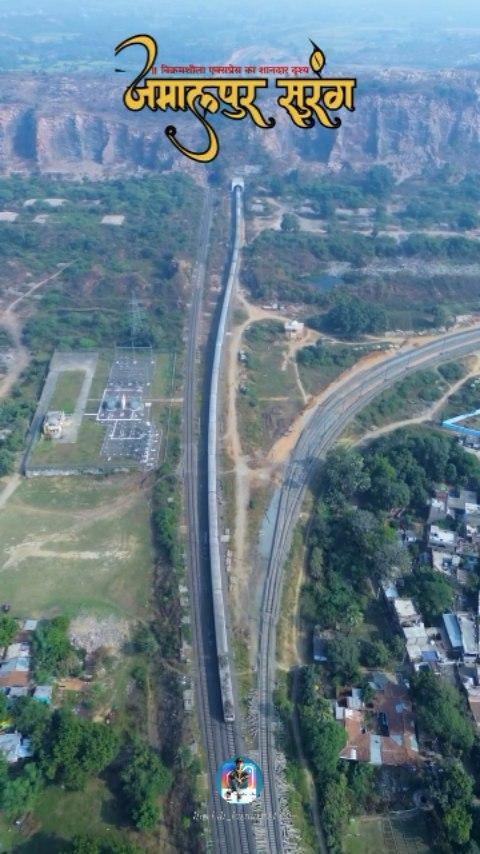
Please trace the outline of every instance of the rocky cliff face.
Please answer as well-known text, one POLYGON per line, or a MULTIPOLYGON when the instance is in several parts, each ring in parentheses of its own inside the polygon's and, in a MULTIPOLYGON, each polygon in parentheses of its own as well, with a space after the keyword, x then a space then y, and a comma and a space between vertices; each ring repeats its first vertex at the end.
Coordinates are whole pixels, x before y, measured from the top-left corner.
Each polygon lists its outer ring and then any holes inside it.
MULTIPOLYGON (((239 156, 254 164, 258 149, 274 157, 281 167, 310 163, 313 168, 338 168, 349 165, 355 169, 375 163, 387 164, 401 177, 418 172, 426 167, 452 163, 464 168, 478 168, 480 149, 480 75, 463 72, 433 75, 399 72, 359 81, 355 114, 342 113, 343 124, 339 131, 297 129, 275 103, 268 112, 277 118, 276 128, 269 130, 255 129, 246 121, 237 123, 220 119, 218 126, 221 148, 220 158, 237 163, 239 156)), ((44 74, 27 78, 14 77, 4 78, 0 103, 0 173, 5 174, 17 171, 66 174, 72 176, 104 177, 120 173, 170 168, 192 168, 192 163, 178 154, 164 135, 164 127, 174 119, 185 140, 194 130, 197 120, 192 116, 152 114, 146 110, 136 114, 129 113, 122 105, 123 79, 95 80, 88 78, 55 78, 44 74)))

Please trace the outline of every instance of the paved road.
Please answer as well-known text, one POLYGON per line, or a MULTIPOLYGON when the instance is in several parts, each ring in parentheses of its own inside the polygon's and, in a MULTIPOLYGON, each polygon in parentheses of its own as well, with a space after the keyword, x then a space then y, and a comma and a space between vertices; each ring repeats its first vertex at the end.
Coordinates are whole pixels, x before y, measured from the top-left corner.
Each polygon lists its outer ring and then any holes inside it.
POLYGON ((269 851, 276 854, 285 851, 282 827, 278 815, 278 796, 275 784, 274 718, 272 696, 275 680, 276 658, 276 626, 280 609, 283 569, 308 483, 316 468, 317 460, 325 455, 358 412, 383 391, 406 375, 420 369, 464 356, 480 348, 480 327, 472 330, 450 334, 428 344, 402 351, 381 364, 365 369, 342 383, 315 409, 301 434, 285 468, 274 529, 263 594, 258 659, 259 717, 258 724, 260 763, 265 775, 264 804, 264 822, 269 851))
MULTIPOLYGON (((207 439, 209 380, 212 352, 211 340, 202 352, 203 370, 197 370, 199 361, 201 310, 212 213, 212 198, 209 190, 205 202, 200 230, 198 255, 193 277, 193 293, 189 319, 185 390, 183 407, 184 453, 183 467, 186 517, 188 532, 187 558, 189 571, 197 708, 208 773, 208 784, 212 793, 208 805, 209 830, 213 850, 222 854, 253 854, 255 847, 249 809, 224 805, 214 790, 216 768, 228 757, 243 752, 241 740, 235 724, 226 725, 223 720, 215 641, 208 545, 207 482, 207 439)), ((211 334, 215 333, 216 321, 214 317, 211 334)))

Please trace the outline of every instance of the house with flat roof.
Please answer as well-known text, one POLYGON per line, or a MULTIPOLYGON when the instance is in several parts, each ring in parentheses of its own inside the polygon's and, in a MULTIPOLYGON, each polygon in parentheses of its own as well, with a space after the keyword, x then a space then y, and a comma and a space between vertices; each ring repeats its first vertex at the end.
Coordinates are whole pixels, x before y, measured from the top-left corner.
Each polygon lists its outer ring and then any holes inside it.
POLYGON ((455 531, 445 530, 436 525, 431 525, 429 530, 428 539, 428 545, 431 547, 435 547, 447 549, 453 550, 454 552, 457 540, 457 535, 455 531))
POLYGON ((33 693, 33 698, 39 702, 41 702, 47 705, 50 705, 52 701, 53 689, 52 685, 38 685, 35 689, 33 693))
POLYGON ((391 601, 400 627, 407 627, 421 624, 422 620, 421 616, 417 611, 412 599, 408 598, 397 598, 391 601))
POLYGON ((0 751, 4 756, 6 760, 9 764, 13 764, 22 759, 27 758, 32 756, 31 743, 29 739, 25 738, 18 732, 10 733, 0 734, 0 751))

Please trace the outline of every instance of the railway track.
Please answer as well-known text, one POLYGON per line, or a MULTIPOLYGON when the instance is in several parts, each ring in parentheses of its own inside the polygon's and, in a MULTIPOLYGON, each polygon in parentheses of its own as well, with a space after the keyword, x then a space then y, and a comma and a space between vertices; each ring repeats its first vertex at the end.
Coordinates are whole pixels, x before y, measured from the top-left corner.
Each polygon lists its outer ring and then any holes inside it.
POLYGON ((215 791, 215 777, 217 769, 226 758, 244 751, 237 723, 225 723, 217 663, 210 565, 208 547, 208 519, 207 438, 210 354, 206 352, 204 377, 197 375, 197 364, 200 342, 200 331, 206 266, 212 217, 212 198, 209 190, 206 195, 199 232, 199 249, 192 279, 192 300, 189 314, 185 388, 183 411, 183 468, 187 530, 187 559, 190 583, 191 621, 194 652, 196 697, 199 723, 204 747, 210 793, 208 808, 209 831, 207 849, 222 854, 255 854, 254 836, 248 807, 234 807, 223 803, 215 791), (197 397, 199 385, 202 393, 197 397))
POLYGON ((344 381, 342 385, 336 388, 310 416, 286 466, 276 516, 263 596, 258 653, 258 670, 259 710, 258 737, 260 761, 265 777, 264 804, 264 827, 269 851, 276 854, 285 850, 279 813, 278 795, 275 783, 275 720, 272 697, 275 680, 276 654, 276 626, 279 614, 284 566, 291 543, 293 533, 308 485, 319 458, 323 458, 355 415, 383 391, 409 373, 467 355, 480 347, 480 328, 449 335, 425 345, 398 354, 380 365, 373 366, 344 381))

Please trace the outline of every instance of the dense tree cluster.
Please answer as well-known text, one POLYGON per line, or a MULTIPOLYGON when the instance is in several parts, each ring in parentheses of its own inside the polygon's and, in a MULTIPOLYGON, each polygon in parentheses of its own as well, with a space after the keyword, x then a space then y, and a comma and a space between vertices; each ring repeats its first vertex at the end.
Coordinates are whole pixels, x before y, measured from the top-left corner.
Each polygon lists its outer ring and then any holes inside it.
POLYGON ((413 598, 425 620, 429 624, 440 618, 442 614, 451 610, 454 599, 454 590, 449 580, 430 567, 420 566, 410 575, 405 578, 404 592, 413 598))
POLYGON ((7 646, 10 644, 18 630, 18 625, 16 620, 12 617, 8 615, 0 615, 0 648, 7 646))
POLYGON ((60 675, 78 675, 81 669, 81 662, 78 651, 72 646, 68 634, 69 620, 64 616, 58 616, 47 622, 39 624, 32 637, 32 654, 34 671, 39 682, 49 682, 52 677, 60 675))
POLYGON ((158 469, 153 494, 153 511, 152 515, 155 537, 158 545, 166 557, 173 565, 178 564, 179 558, 178 524, 179 512, 179 496, 177 488, 177 476, 171 464, 166 463, 158 469))
POLYGON ((355 339, 364 334, 381 334, 387 329, 388 323, 387 315, 384 309, 376 304, 345 293, 337 297, 334 304, 325 315, 309 319, 309 325, 340 337, 355 339))
POLYGON ((471 749, 474 741, 474 732, 473 725, 467 712, 465 701, 456 688, 443 679, 439 679, 431 670, 422 670, 413 676, 411 688, 416 710, 418 725, 422 734, 433 741, 445 754, 459 754, 467 752, 471 749))
POLYGON ((121 780, 129 814, 136 827, 143 830, 152 829, 160 819, 160 808, 158 804, 158 799, 161 794, 165 794, 171 786, 172 780, 171 773, 161 761, 153 749, 138 741, 133 744, 129 757, 121 773, 121 780))
POLYGON ((437 431, 411 428, 397 431, 380 439, 371 445, 364 455, 365 466, 371 480, 370 487, 363 496, 366 504, 373 508, 379 508, 381 494, 385 500, 383 510, 389 510, 398 505, 397 486, 402 483, 402 505, 410 504, 415 511, 423 515, 435 484, 439 482, 446 482, 453 486, 465 486, 476 490, 480 485, 480 465, 474 456, 465 452, 455 440, 437 431), (408 496, 405 490, 405 485, 408 490, 408 496), (391 495, 389 491, 395 487, 391 495))
POLYGON ((469 841, 473 823, 472 811, 473 781, 459 760, 450 760, 434 772, 430 781, 429 792, 440 813, 445 834, 449 842, 456 850, 461 846, 466 845, 469 841))

